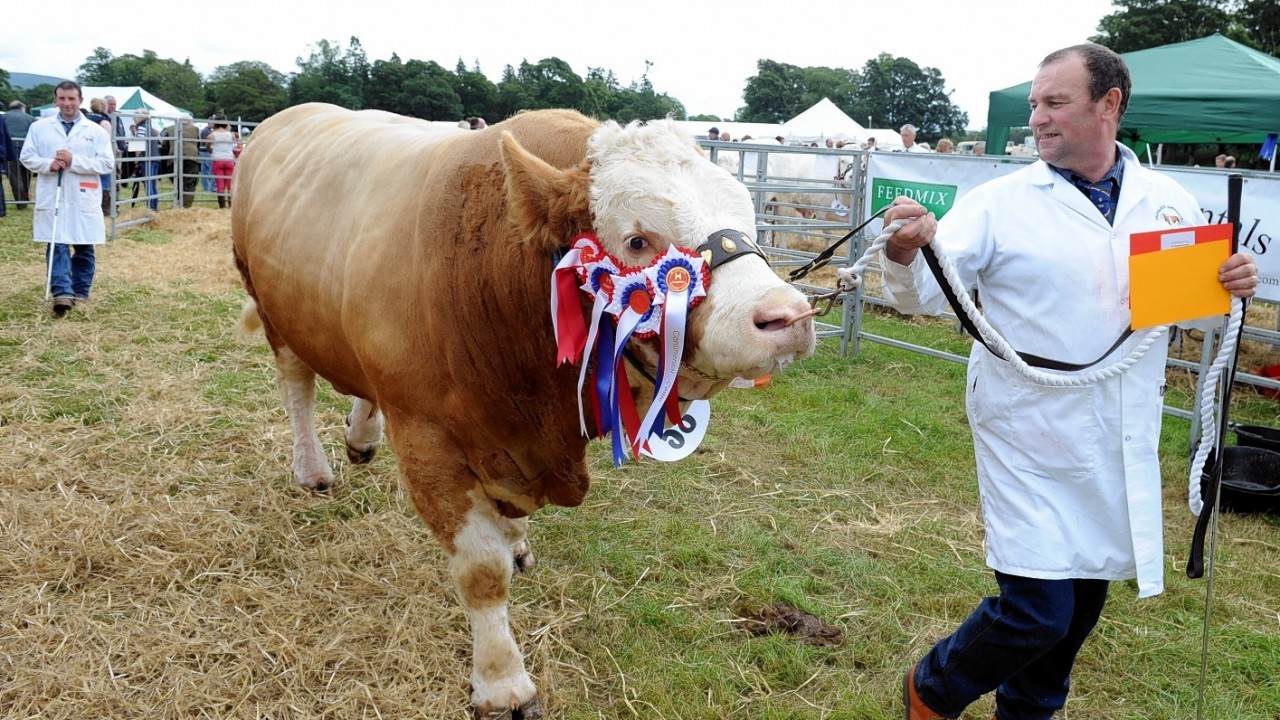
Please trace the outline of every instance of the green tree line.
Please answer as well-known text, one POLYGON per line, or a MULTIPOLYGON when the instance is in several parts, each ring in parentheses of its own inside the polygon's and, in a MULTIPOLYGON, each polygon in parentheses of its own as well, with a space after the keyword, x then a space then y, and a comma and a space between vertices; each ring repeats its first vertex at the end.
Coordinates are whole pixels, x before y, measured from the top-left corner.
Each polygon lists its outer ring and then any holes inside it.
MULTIPOLYGON (((566 61, 554 57, 505 67, 497 84, 489 80, 477 64, 467 67, 461 59, 452 71, 433 61, 403 60, 395 53, 387 60, 369 61, 358 38, 352 37, 347 46, 323 39, 310 48, 310 55, 296 58, 297 71, 287 76, 261 61, 242 61, 218 67, 205 79, 188 62, 159 57, 152 51, 116 56, 107 48, 97 47, 79 68, 75 80, 86 86, 140 86, 201 118, 218 112, 228 117, 259 121, 289 106, 314 101, 327 102, 354 109, 377 109, 430 120, 456 120, 476 116, 498 121, 525 109, 574 108, 599 119, 611 118, 622 122, 672 116, 683 120, 687 115, 683 104, 665 93, 656 92, 646 75, 624 87, 609 69, 589 68, 586 79, 576 74, 566 61)), ((10 87, 8 72, 0 68, 0 100, 21 99, 30 107, 51 103, 54 92, 50 84, 22 90, 10 87)))

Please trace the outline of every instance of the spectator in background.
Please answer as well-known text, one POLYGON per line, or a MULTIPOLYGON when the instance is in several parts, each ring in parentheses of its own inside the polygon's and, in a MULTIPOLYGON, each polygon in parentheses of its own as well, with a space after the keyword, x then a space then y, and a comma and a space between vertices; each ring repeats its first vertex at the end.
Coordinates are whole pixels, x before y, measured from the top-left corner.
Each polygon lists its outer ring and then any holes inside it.
POLYGON ((132 139, 130 143, 134 182, 131 200, 136 200, 143 183, 145 183, 146 199, 149 208, 154 211, 158 209, 158 190, 156 177, 159 173, 159 152, 158 143, 149 116, 149 110, 143 108, 135 111, 133 122, 129 130, 132 139))
POLYGON ((780 144, 778 145, 785 145, 785 138, 782 136, 775 136, 775 140, 780 144))
POLYGON ((937 152, 940 154, 952 154, 954 151, 954 142, 950 139, 945 137, 938 140, 937 152))
POLYGON ((161 135, 164 139, 161 144, 160 151, 162 155, 174 155, 173 166, 181 168, 182 200, 182 208, 192 207, 199 174, 201 170, 201 160, 199 151, 200 133, 188 117, 180 117, 177 123, 165 129, 161 135), (182 138, 180 142, 173 142, 174 136, 182 138))
POLYGON ((117 153, 117 157, 124 157, 127 152, 127 135, 123 119, 117 112, 117 102, 114 96, 110 95, 106 95, 103 99, 106 104, 106 113, 113 118, 112 123, 113 127, 112 136, 117 153))
POLYGON ((917 135, 917 128, 913 125, 907 124, 900 127, 900 135, 902 139, 902 147, 899 149, 895 147, 894 152, 906 152, 911 153, 930 152, 927 148, 919 145, 915 142, 917 135))
MULTIPOLYGON (((94 98, 90 102, 90 112, 86 115, 88 119, 99 124, 110 137, 112 133, 112 122, 106 110, 107 106, 104 99, 94 98)), ((104 216, 110 216, 112 203, 111 182, 111 172, 100 176, 102 195, 101 209, 104 216)))
POLYGON ((1220 168, 1224 168, 1228 156, 1224 154, 1220 154, 1215 157, 1215 167, 1220 168))
POLYGON ((468 119, 469 128, 472 130, 486 129, 487 125, 486 121, 480 117, 473 117, 468 119))
POLYGON ((877 145, 875 137, 870 137, 863 146, 863 150, 869 151, 873 151, 877 149, 877 145))
POLYGON ((1223 166, 1224 169, 1236 169, 1236 158, 1233 156, 1227 156, 1224 161, 1223 166))
POLYGON ((14 146, 14 154, 10 155, 6 164, 6 172, 18 211, 25 210, 30 200, 30 172, 18 159, 30 126, 36 119, 27 113, 25 104, 16 99, 10 103, 8 112, 3 116, 3 123, 14 146))
POLYGON ((708 130, 707 137, 708 140, 717 141, 720 139, 720 133, 718 128, 713 126, 708 130))
POLYGON ((220 115, 213 118, 213 130, 207 138, 210 147, 213 173, 215 178, 218 205, 220 209, 230 207, 232 182, 236 161, 235 149, 239 139, 220 115))
POLYGON ((727 142, 731 141, 731 136, 729 132, 725 131, 720 133, 719 139, 723 142, 727 142))
MULTIPOLYGON (((6 124, 0 121, 0 162, 7 164, 18 157, 17 152, 13 143, 6 124)), ((0 183, 0 218, 7 216, 7 207, 3 187, 0 183)))
POLYGON ((118 105, 114 96, 106 95, 103 99, 106 104, 106 112, 111 119, 112 127, 111 136, 113 143, 113 149, 116 160, 114 164, 115 170, 115 186, 108 191, 112 199, 118 199, 124 180, 128 178, 134 169, 132 164, 121 162, 121 158, 128 157, 127 134, 124 120, 117 111, 118 105))
POLYGON ((985 141, 979 141, 974 145, 972 154, 976 156, 980 156, 985 155, 985 141))
POLYGON ((206 192, 215 192, 216 187, 212 172, 212 162, 207 139, 213 128, 212 122, 207 122, 198 134, 199 138, 200 178, 202 190, 206 192))

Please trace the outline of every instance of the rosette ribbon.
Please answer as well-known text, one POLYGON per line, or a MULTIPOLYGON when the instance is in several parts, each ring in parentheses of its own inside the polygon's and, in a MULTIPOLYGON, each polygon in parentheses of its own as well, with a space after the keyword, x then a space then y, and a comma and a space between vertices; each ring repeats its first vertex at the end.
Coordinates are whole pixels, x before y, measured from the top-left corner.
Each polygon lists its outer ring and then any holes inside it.
POLYGON ((580 235, 553 270, 551 313, 557 345, 557 364, 582 362, 577 386, 580 431, 587 436, 583 397, 589 398, 600 438, 611 433, 615 467, 625 463, 628 450, 637 458, 650 432, 663 430, 663 409, 672 422, 679 422, 677 377, 684 347, 688 311, 704 298, 711 278, 702 256, 672 245, 646 268, 627 266, 608 254, 595 236, 580 235), (625 363, 625 349, 630 339, 659 336, 659 361, 653 402, 643 421, 639 417, 629 385, 625 363), (593 299, 589 321, 584 322, 579 291, 593 299))

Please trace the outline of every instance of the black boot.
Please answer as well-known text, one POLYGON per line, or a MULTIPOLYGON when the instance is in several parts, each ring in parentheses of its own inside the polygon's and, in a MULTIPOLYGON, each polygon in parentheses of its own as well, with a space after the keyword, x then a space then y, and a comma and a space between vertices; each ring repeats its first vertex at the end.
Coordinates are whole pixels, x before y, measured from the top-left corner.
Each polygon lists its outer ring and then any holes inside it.
POLYGON ((217 200, 219 209, 224 209, 226 206, 226 200, 225 196, 220 192, 217 196, 217 200))

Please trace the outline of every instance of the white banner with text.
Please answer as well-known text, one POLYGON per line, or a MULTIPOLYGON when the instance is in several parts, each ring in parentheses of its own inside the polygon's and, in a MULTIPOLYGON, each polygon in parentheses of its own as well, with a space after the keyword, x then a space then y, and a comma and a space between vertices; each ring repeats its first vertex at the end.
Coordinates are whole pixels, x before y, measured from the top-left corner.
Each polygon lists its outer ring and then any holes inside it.
MULTIPOLYGON (((1022 168, 1026 163, 1003 158, 991 160, 959 156, 875 152, 870 154, 865 185, 868 214, 874 213, 900 195, 909 195, 941 217, 952 207, 957 199, 982 183, 1022 168)), ((1245 174, 1241 205, 1240 249, 1253 255, 1259 267, 1260 279, 1257 295, 1259 299, 1280 302, 1280 249, 1274 246, 1280 231, 1280 177, 1269 173, 1250 172, 1245 174)), ((1174 178, 1198 200, 1204 216, 1201 224, 1224 223, 1227 207, 1227 174, 1221 171, 1157 166, 1156 170, 1174 178)), ((883 225, 877 220, 868 226, 868 232, 878 235, 883 225)))

